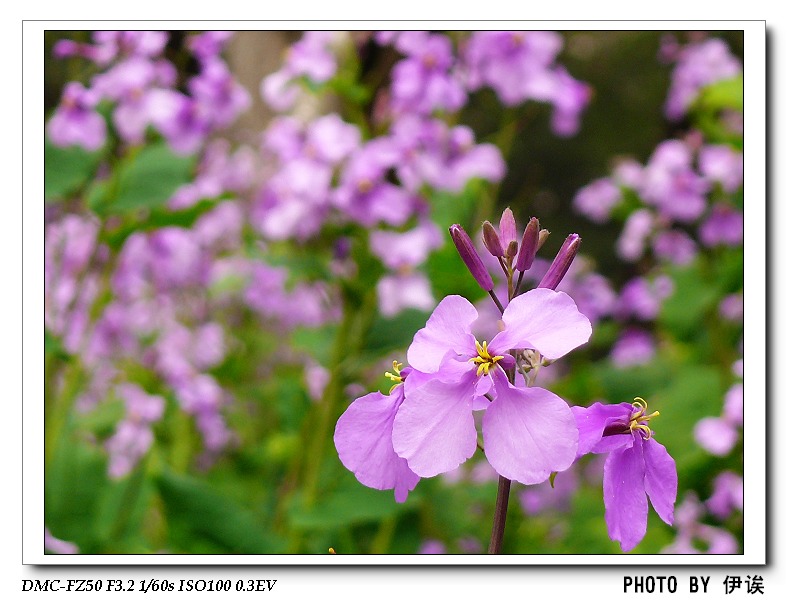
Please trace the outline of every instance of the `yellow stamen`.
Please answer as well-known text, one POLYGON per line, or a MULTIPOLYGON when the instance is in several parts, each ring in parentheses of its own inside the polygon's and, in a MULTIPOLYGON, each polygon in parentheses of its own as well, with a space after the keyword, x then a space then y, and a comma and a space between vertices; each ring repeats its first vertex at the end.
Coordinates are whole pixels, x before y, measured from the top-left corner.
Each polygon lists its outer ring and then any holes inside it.
POLYGON ((646 401, 640 397, 636 397, 632 404, 636 411, 631 417, 629 425, 630 431, 640 430, 643 434, 645 439, 651 439, 653 431, 650 428, 647 423, 651 420, 659 416, 659 411, 655 411, 650 414, 645 414, 648 407, 648 405, 646 401))
POLYGON ((477 376, 488 375, 497 362, 504 358, 502 355, 494 356, 487 350, 487 343, 485 340, 481 345, 477 340, 475 344, 478 356, 469 360, 477 365, 477 376))
POLYGON ((398 386, 404 381, 404 378, 400 375, 403 364, 394 360, 392 364, 393 372, 387 372, 383 375, 388 378, 395 383, 390 389, 389 394, 398 386))

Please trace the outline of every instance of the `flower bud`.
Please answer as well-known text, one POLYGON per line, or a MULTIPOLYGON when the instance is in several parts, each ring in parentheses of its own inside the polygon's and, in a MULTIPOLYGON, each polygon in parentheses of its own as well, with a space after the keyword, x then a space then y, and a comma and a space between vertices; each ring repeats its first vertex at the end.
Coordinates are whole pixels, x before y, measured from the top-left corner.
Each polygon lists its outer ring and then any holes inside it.
POLYGON ((506 208, 503 213, 499 223, 500 241, 509 258, 513 258, 517 251, 517 230, 515 218, 510 208, 506 208), (514 242, 514 251, 509 257, 509 252, 512 248, 511 243, 514 242))
POLYGON ((500 258, 504 256, 505 254, 501 241, 495 229, 489 221, 485 221, 482 226, 482 236, 483 242, 488 251, 494 256, 500 258))
POLYGON ((549 288, 555 290, 565 275, 577 253, 581 238, 576 234, 570 234, 566 239, 547 272, 538 285, 539 288, 549 288))
POLYGON ((539 245, 539 222, 537 218, 532 217, 525 228, 523 235, 519 254, 516 263, 516 269, 522 272, 529 269, 532 265, 539 245))
POLYGON ((485 291, 490 292, 493 288, 493 282, 489 273, 483 263, 470 238, 462 227, 457 224, 450 226, 449 232, 461 258, 468 268, 471 274, 485 291))

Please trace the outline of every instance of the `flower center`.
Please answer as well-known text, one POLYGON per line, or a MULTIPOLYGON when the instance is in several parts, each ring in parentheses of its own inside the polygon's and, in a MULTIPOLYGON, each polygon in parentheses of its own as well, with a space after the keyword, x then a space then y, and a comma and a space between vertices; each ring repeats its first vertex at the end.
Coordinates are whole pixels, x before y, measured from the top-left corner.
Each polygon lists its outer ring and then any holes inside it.
POLYGON ((632 404, 635 409, 635 411, 630 418, 629 425, 630 432, 637 430, 641 431, 645 439, 650 439, 652 435, 652 431, 647 423, 651 420, 659 415, 659 411, 655 411, 650 414, 645 413, 647 409, 648 405, 646 401, 640 397, 636 397, 632 404))
POLYGON ((487 350, 487 343, 485 340, 481 345, 477 340, 475 343, 478 356, 470 359, 470 360, 477 365, 477 376, 488 375, 497 362, 504 358, 502 355, 494 356, 487 350))

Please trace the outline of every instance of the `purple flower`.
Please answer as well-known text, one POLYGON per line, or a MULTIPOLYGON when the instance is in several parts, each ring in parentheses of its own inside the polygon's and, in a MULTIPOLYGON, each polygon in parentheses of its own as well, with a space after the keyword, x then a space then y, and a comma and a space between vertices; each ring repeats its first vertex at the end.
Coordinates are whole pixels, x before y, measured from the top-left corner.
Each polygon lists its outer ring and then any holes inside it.
POLYGON ((79 554, 79 549, 77 545, 71 542, 65 541, 57 538, 52 535, 48 527, 45 527, 44 548, 49 551, 55 554, 61 554, 65 555, 72 554, 79 554))
POLYGON ((463 58, 467 72, 468 85, 471 91, 486 85, 495 91, 503 103, 510 106, 516 105, 528 99, 544 97, 551 84, 551 75, 550 68, 563 44, 561 37, 555 32, 541 31, 479 31, 472 34, 463 53, 463 58))
POLYGON ((701 174, 710 180, 721 184, 723 191, 733 193, 740 187, 743 181, 743 155, 727 145, 706 145, 699 152, 698 161, 701 174))
POLYGON ((572 463, 576 447, 574 426, 566 403, 551 392, 537 387, 521 388, 509 384, 503 366, 512 367, 514 361, 510 350, 531 349, 550 359, 558 358, 586 342, 592 333, 590 324, 567 294, 539 288, 525 293, 511 301, 502 318, 505 328, 488 343, 479 343, 469 330, 478 315, 473 305, 460 296, 448 296, 438 305, 424 328, 417 332, 408 351, 408 362, 417 370, 432 375, 426 383, 409 392, 394 421, 393 434, 394 449, 420 477, 429 477, 452 470, 474 454, 477 444, 477 433, 474 423, 473 409, 486 409, 482 428, 487 459, 499 474, 526 484, 541 483, 554 471, 564 470, 572 463), (483 396, 494 391, 495 395, 491 403, 483 396))
POLYGON ((709 190, 709 182, 695 172, 692 165, 692 153, 689 145, 683 141, 674 139, 662 142, 653 152, 643 174, 643 181, 639 190, 643 200, 652 205, 669 218, 684 222, 692 222, 702 215, 706 207, 706 195, 709 190))
POLYGON ((288 49, 284 66, 279 70, 265 77, 261 83, 260 90, 262 98, 276 111, 283 111, 291 109, 297 101, 302 89, 297 79, 304 77, 318 84, 328 81, 334 74, 336 70, 336 60, 330 48, 338 33, 329 31, 308 31, 303 34, 302 38, 288 49))
POLYGON ((694 428, 694 437, 697 443, 707 451, 712 454, 719 457, 723 457, 729 454, 739 439, 739 432, 733 425, 724 418, 716 417, 705 417, 698 421, 694 428))
POLYGON ((633 212, 628 216, 621 233, 616 243, 616 250, 620 258, 626 261, 633 262, 639 260, 643 255, 647 239, 654 229, 654 216, 648 209, 640 209, 633 212))
POLYGON ((417 266, 426 260, 431 251, 441 246, 443 242, 443 234, 433 222, 425 221, 408 231, 400 232, 377 230, 370 233, 370 248, 386 267, 393 270, 417 266))
POLYGON ((102 147, 106 138, 106 124, 103 117, 94 109, 100 97, 95 91, 85 89, 79 82, 71 82, 66 85, 59 105, 52 116, 47 125, 47 133, 51 141, 56 145, 62 147, 73 145, 78 145, 89 151, 95 151, 102 147))
POLYGON ((210 116, 211 127, 216 128, 223 128, 231 124, 237 116, 249 107, 251 103, 251 99, 248 93, 235 79, 226 64, 221 59, 214 59, 203 63, 201 72, 189 81, 188 86, 194 100, 206 109, 203 110, 210 116))
POLYGON ((588 408, 572 407, 579 431, 578 457, 589 453, 608 453, 604 466, 603 489, 606 512, 605 517, 610 538, 619 541, 623 551, 631 551, 645 536, 648 514, 648 499, 656 512, 665 523, 672 525, 678 482, 675 462, 663 446, 656 441, 648 424, 659 412, 646 414, 647 406, 642 399, 636 398, 634 403, 607 404, 595 403, 588 408))
POLYGON ((740 74, 742 69, 740 60, 731 54, 725 42, 719 39, 710 39, 697 43, 688 45, 679 51, 679 60, 671 76, 671 84, 665 107, 666 116, 673 120, 677 120, 684 116, 698 95, 701 89, 708 85, 718 81, 732 78, 740 74))
POLYGON ((681 266, 691 263, 695 258, 697 251, 697 245, 695 241, 683 231, 676 229, 671 230, 661 231, 655 235, 652 245, 655 256, 661 260, 666 261, 681 266))
POLYGON ((164 410, 164 399, 157 395, 149 395, 135 384, 123 384, 118 387, 119 394, 125 403, 127 414, 126 418, 119 423, 114 434, 106 441, 106 448, 110 456, 108 474, 115 479, 128 474, 153 443, 154 437, 150 425, 161 417, 164 410))
POLYGON ((721 317, 732 322, 742 322, 743 318, 744 308, 743 293, 738 293, 736 294, 730 294, 721 300, 718 307, 718 312, 721 317))
POLYGON ((735 247, 743 243, 743 235, 744 221, 742 213, 727 204, 719 203, 712 208, 711 213, 699 228, 699 236, 701 241, 706 247, 713 247, 719 245, 725 245, 735 247))
POLYGON ((208 31, 198 34, 187 37, 187 46, 194 56, 201 61, 207 61, 217 57, 234 34, 232 31, 208 31))
POLYGON ((394 66, 391 77, 392 109, 397 115, 412 112, 426 115, 435 110, 457 111, 465 102, 466 94, 459 81, 451 72, 454 60, 450 38, 443 35, 423 33, 421 43, 408 49, 408 56, 394 66))
POLYGON ((653 338, 651 334, 644 330, 636 328, 628 328, 619 338, 613 347, 610 354, 611 362, 618 367, 626 367, 647 364, 653 357, 655 353, 655 347, 653 338))
POLYGON ((371 227, 381 222, 394 226, 403 225, 416 209, 417 196, 390 182, 386 179, 388 171, 396 168, 401 158, 401 153, 389 140, 380 138, 371 141, 355 151, 350 157, 341 174, 339 185, 333 192, 332 197, 333 204, 342 212, 363 226, 371 227))
POLYGON ((441 120, 410 114, 406 114, 397 118, 391 128, 391 142, 399 151, 403 158, 396 167, 398 176, 407 190, 416 191, 425 183, 437 189, 454 192, 461 192, 472 178, 480 178, 493 182, 499 181, 504 175, 506 167, 498 148, 491 144, 477 144, 472 130, 466 126, 461 125, 450 128, 441 120))
POLYGON ((421 546, 419 550, 418 554, 437 554, 439 555, 446 554, 446 548, 444 543, 438 540, 432 539, 430 540, 426 540, 421 546))
POLYGON ((731 471, 723 471, 714 479, 712 496, 706 501, 706 506, 712 514, 721 519, 726 519, 732 514, 734 510, 743 510, 744 489, 743 478, 739 475, 731 471))
POLYGON ((345 467, 354 473, 359 482, 368 487, 381 490, 393 489, 396 502, 403 502, 407 499, 408 493, 415 488, 420 478, 408 466, 408 462, 396 453, 392 444, 392 430, 395 418, 409 391, 411 382, 420 380, 418 373, 409 368, 402 369, 402 364, 395 361, 393 365, 394 373, 386 373, 395 383, 388 396, 378 392, 365 395, 355 400, 340 417, 335 428, 334 441, 340 459, 345 467))
POLYGON ((393 275, 386 275, 379 280, 376 287, 380 311, 384 317, 391 317, 396 315, 404 309, 411 308, 427 311, 433 308, 435 304, 435 300, 429 280, 423 273, 406 270, 393 275))
POLYGON ((584 83, 577 81, 561 66, 553 63, 563 44, 561 37, 557 33, 548 31, 510 32, 481 31, 471 34, 462 56, 467 85, 471 91, 489 85, 505 105, 512 106, 530 99, 553 104, 552 128, 555 133, 562 136, 574 134, 578 128, 578 117, 590 101, 590 88, 584 83))
POLYGON ((610 215, 611 210, 621 201, 621 193, 619 188, 610 178, 600 178, 587 185, 578 192, 575 197, 573 203, 576 210, 591 220, 596 223, 603 223, 607 221, 610 215))
POLYGON ((670 276, 660 275, 651 280, 644 277, 636 277, 627 282, 622 289, 617 304, 616 315, 621 319, 632 316, 637 319, 647 321, 654 319, 658 314, 663 300, 672 294, 674 286, 670 276))
POLYGON ((700 520, 705 513, 705 508, 694 492, 688 492, 683 502, 676 508, 675 519, 675 524, 677 528, 677 534, 675 542, 661 550, 661 554, 697 554, 704 551, 710 554, 736 554, 740 551, 735 537, 726 530, 701 523, 700 520))

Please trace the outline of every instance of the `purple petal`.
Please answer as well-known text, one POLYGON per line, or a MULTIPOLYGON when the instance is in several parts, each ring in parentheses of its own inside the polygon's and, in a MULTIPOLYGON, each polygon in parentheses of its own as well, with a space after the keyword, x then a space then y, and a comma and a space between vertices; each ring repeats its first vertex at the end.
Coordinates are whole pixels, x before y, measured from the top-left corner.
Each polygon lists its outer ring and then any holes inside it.
POLYGON ((641 443, 641 439, 634 439, 632 447, 616 450, 610 453, 605 463, 603 481, 603 491, 606 510, 605 518, 611 540, 618 540, 623 551, 630 551, 642 540, 646 532, 648 512, 648 505, 644 485, 644 463, 641 443))
POLYGON ((577 449, 578 435, 574 417, 567 404, 555 394, 538 387, 520 388, 509 384, 505 379, 495 376, 496 398, 488 407, 483 420, 483 429, 485 453, 490 463, 500 475, 525 484, 537 484, 547 479, 552 471, 564 471, 573 463, 577 449))
POLYGON ((578 406, 570 407, 574 415, 579 433, 579 439, 577 455, 579 457, 591 452, 603 437, 604 429, 614 420, 628 421, 631 413, 631 406, 627 404, 610 405, 597 402, 587 408, 578 406))
POLYGON ((431 477, 454 469, 474 454, 477 446, 477 436, 472 409, 475 386, 475 373, 469 371, 460 382, 448 383, 435 379, 409 392, 394 421, 392 438, 394 449, 398 455, 406 459, 411 469, 421 477, 431 477))
POLYGON ((665 447, 652 439, 643 440, 642 446, 645 464, 645 490, 654 509, 663 521, 669 525, 673 525, 673 512, 677 494, 677 486, 678 482, 676 466, 675 462, 667 452, 665 447))
POLYGON ((578 309, 571 297, 565 293, 543 288, 535 288, 513 299, 503 313, 502 319, 506 328, 491 341, 488 349, 497 353, 511 349, 531 348, 537 350, 548 359, 557 359, 579 346, 587 342, 591 334, 591 323, 578 309))
POLYGON ((378 392, 368 394, 354 401, 338 420, 335 431, 334 440, 338 455, 344 466, 354 473, 359 482, 368 487, 381 490, 394 489, 396 502, 403 502, 407 497, 408 491, 414 488, 420 479, 408 467, 406 462, 395 453, 392 444, 392 427, 395 416, 403 401, 404 389, 396 388, 389 397, 378 392))
POLYGON ((459 295, 451 295, 444 298, 437 306, 428 320, 425 327, 417 332, 407 353, 408 363, 418 370, 425 372, 436 372, 446 354, 466 354, 475 355, 475 340, 470 331, 470 326, 478 318, 478 313, 471 303, 459 295))

